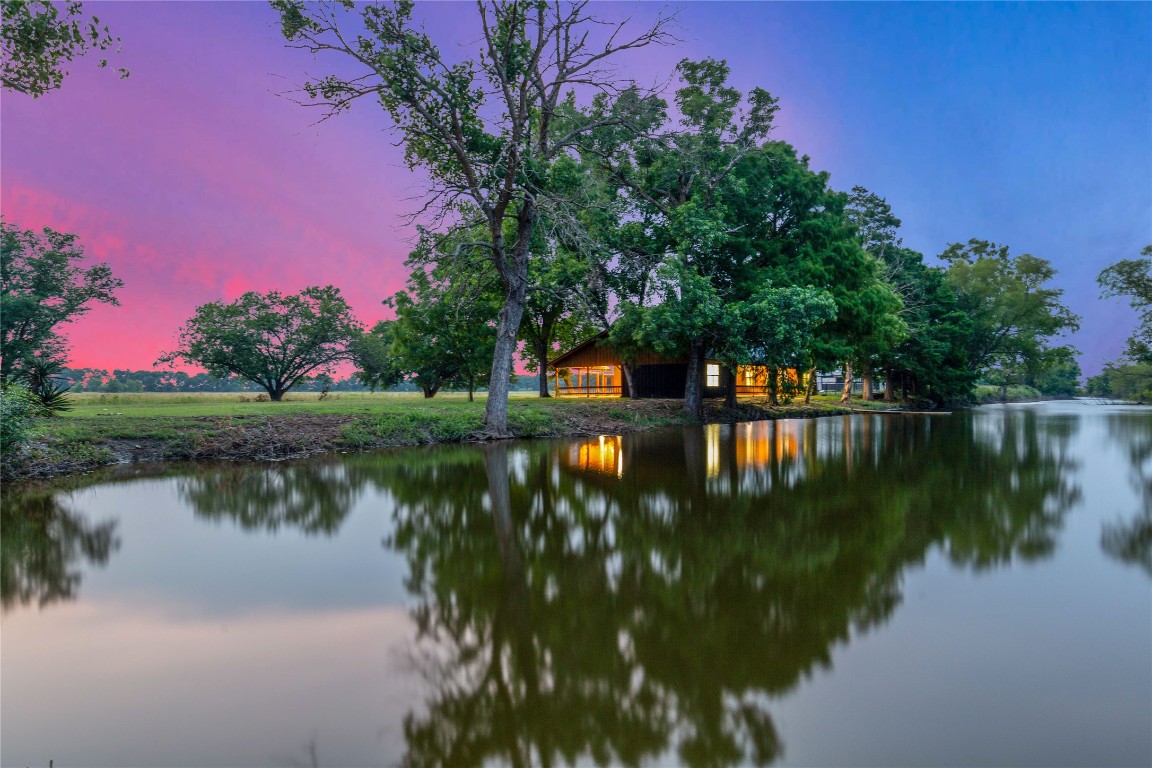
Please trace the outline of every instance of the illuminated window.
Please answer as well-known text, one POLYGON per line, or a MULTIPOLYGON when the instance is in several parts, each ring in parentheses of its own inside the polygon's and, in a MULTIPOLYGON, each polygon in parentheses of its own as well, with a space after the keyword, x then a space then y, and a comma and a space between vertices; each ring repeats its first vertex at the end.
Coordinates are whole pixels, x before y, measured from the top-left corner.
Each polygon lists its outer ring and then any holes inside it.
POLYGON ((708 364, 706 367, 706 387, 720 387, 720 366, 716 364, 708 364))

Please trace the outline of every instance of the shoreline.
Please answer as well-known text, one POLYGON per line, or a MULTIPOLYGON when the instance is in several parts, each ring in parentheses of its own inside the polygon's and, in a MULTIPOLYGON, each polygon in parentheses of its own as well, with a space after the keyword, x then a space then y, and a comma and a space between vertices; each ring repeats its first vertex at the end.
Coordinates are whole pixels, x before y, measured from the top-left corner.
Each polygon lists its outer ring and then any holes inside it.
MULTIPOLYGON (((65 417, 46 422, 42 434, 32 441, 18 461, 5 460, 1 477, 6 484, 82 475, 103 468, 174 462, 247 461, 281 461, 325 454, 359 452, 422 445, 484 442, 476 408, 466 412, 436 404, 413 403, 402 412, 356 414, 338 413, 307 413, 216 416, 134 417, 106 420, 65 417)), ((690 425, 680 412, 681 400, 550 401, 541 399, 512 401, 508 421, 514 439, 572 437, 633 432, 662 427, 690 425)), ((903 411, 880 402, 861 408, 862 401, 854 400, 843 405, 825 403, 774 405, 743 401, 731 410, 719 402, 706 402, 704 424, 853 415, 863 410, 903 411)))

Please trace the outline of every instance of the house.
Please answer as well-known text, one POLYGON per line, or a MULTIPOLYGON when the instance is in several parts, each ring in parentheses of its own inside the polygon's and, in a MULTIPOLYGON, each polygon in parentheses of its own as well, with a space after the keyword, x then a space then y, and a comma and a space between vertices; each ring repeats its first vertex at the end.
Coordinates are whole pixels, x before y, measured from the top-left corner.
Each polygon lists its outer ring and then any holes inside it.
MULTIPOLYGON (((631 397, 627 381, 623 373, 622 360, 609 341, 606 331, 584 341, 551 361, 549 367, 554 373, 555 394, 562 397, 631 397)), ((643 352, 633 361, 632 379, 639 398, 678 398, 684 398, 687 373, 687 358, 667 358, 652 352, 643 352)), ((767 395, 769 374, 766 366, 738 366, 735 372, 736 395, 767 395)), ((730 371, 717 360, 707 359, 703 367, 701 384, 704 398, 716 398, 725 396, 730 380, 730 371)), ((805 377, 790 368, 782 373, 792 383, 803 383, 805 377)))

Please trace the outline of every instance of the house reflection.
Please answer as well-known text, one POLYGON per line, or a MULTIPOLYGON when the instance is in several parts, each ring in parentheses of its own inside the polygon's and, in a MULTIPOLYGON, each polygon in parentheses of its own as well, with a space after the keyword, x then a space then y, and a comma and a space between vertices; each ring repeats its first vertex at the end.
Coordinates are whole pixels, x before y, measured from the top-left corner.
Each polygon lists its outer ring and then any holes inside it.
POLYGON ((568 466, 573 469, 615 476, 622 479, 624 468, 623 462, 622 435, 601 435, 597 439, 574 444, 568 448, 568 466))
MULTIPOLYGON (((698 472, 702 463, 705 479, 714 480, 735 473, 739 474, 754 473, 780 466, 794 466, 800 469, 805 437, 805 423, 793 421, 743 423, 730 425, 712 424, 703 426, 693 440, 685 438, 688 444, 700 445, 698 437, 703 436, 703 454, 686 457, 688 473, 698 472)), ((619 479, 636 472, 636 454, 644 456, 643 463, 654 459, 649 441, 639 435, 603 435, 568 445, 561 453, 563 465, 568 469, 603 476, 613 476, 619 479), (625 463, 625 443, 629 446, 629 463, 625 463)), ((664 467, 685 459, 678 457, 661 456, 657 462, 664 467)), ((661 441, 659 453, 664 454, 666 446, 661 441)))

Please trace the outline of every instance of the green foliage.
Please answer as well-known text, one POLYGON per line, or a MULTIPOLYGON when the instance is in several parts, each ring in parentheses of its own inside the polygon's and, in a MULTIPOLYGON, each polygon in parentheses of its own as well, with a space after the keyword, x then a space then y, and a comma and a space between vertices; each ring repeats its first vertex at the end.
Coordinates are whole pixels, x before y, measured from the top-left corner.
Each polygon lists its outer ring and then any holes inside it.
POLYGON ((988 384, 975 386, 971 392, 976 403, 981 404, 1034 400, 1041 399, 1043 394, 1035 387, 1017 384, 1007 385, 988 384))
POLYGON ((27 361, 35 357, 58 358, 65 352, 65 341, 59 334, 59 326, 77 319, 89 311, 94 303, 119 304, 114 294, 123 284, 105 263, 85 268, 78 266, 85 256, 76 236, 45 228, 39 233, 32 230, 23 230, 0 220, 0 376, 11 376, 27 361))
POLYGON ((38 411, 38 405, 35 397, 24 383, 17 382, 9 382, 0 388, 0 454, 7 458, 20 451, 30 437, 35 417, 38 411))
POLYGON ((926 398, 938 404, 948 401, 966 401, 970 396, 977 373, 970 368, 967 354, 972 330, 970 319, 958 309, 956 294, 947 283, 942 272, 925 266, 922 254, 902 246, 898 233, 901 223, 885 199, 860 186, 853 188, 844 214, 854 228, 861 247, 874 258, 880 269, 880 279, 900 299, 899 324, 877 324, 876 329, 857 349, 857 358, 862 368, 882 371, 886 378, 887 394, 891 400, 897 387, 911 397, 926 398))
POLYGON ((1086 394, 1090 396, 1132 401, 1152 402, 1152 363, 1113 363, 1105 366, 1102 373, 1088 379, 1085 389, 1086 394))
POLYGON ((1046 350, 1034 360, 1033 366, 1028 372, 1028 383, 1035 387, 1044 395, 1070 397, 1079 393, 1082 372, 1075 356, 1075 350, 1069 346, 1061 346, 1046 350))
MULTIPOLYGON (((444 55, 414 18, 412 0, 358 6, 350 2, 325 5, 293 0, 272 0, 288 44, 319 55, 337 55, 350 65, 304 84, 309 101, 333 114, 347 111, 355 100, 366 96, 378 102, 399 134, 409 167, 421 169, 431 186, 424 210, 456 223, 460 232, 481 228, 484 257, 498 278, 502 297, 490 369, 491 396, 487 402, 486 425, 493 435, 507 435, 507 396, 515 349, 526 301, 529 270, 538 223, 544 213, 554 221, 577 221, 563 194, 554 196, 549 171, 596 128, 630 132, 636 118, 658 100, 642 97, 626 82, 615 82, 607 72, 616 53, 666 41, 668 19, 662 16, 649 28, 633 36, 616 24, 604 34, 583 4, 477 3, 479 43, 473 56, 444 55), (578 108, 574 91, 600 93, 590 110, 578 108)), ((451 267, 471 256, 470 252, 450 251, 451 267)))
POLYGON ((429 271, 417 263, 408 280, 407 287, 383 302, 395 310, 397 320, 381 322, 372 331, 377 351, 381 350, 387 339, 391 339, 390 350, 384 357, 384 364, 372 371, 386 376, 379 381, 402 374, 420 387, 427 397, 432 397, 444 386, 465 386, 471 394, 477 386, 487 384, 496 336, 496 319, 500 303, 499 295, 484 274, 462 270, 449 274, 446 267, 429 271))
POLYGON ((351 356, 358 369, 355 375, 358 380, 372 391, 387 389, 402 380, 403 372, 397 367, 397 360, 393 352, 393 323, 388 321, 380 321, 372 328, 353 341, 350 346, 351 356))
POLYGON ((1122 260, 1104 269, 1097 278, 1104 298, 1123 296, 1128 297, 1131 305, 1138 313, 1140 323, 1127 341, 1125 354, 1130 361, 1140 363, 1152 363, 1152 244, 1143 248, 1139 259, 1122 260))
POLYGON ((970 318, 972 326, 967 352, 969 367, 985 376, 994 374, 1019 380, 1047 354, 1050 341, 1062 334, 1079 328, 1079 318, 1060 302, 1063 291, 1045 286, 1057 273, 1048 261, 1028 254, 1012 257, 1007 247, 974 239, 965 244, 953 244, 940 256, 947 264, 947 281, 957 295, 958 309, 970 318))
POLYGON ((332 364, 352 357, 350 345, 361 336, 362 330, 337 287, 307 287, 297 295, 284 295, 274 290, 264 295, 249 291, 230 304, 219 301, 199 306, 181 330, 179 348, 160 357, 157 363, 170 363, 179 359, 206 368, 211 375, 222 377, 233 374, 253 382, 266 390, 272 400, 279 401, 286 392, 309 376, 329 370, 332 364))
MULTIPOLYGON (((3 0, 0 4, 0 13, 3 19, 0 31, 0 49, 3 53, 0 68, 0 81, 4 90, 27 94, 35 98, 60 87, 67 73, 66 64, 92 51, 119 50, 120 39, 112 35, 106 25, 101 25, 98 17, 85 18, 82 3, 75 0, 57 3, 46 0, 3 0)), ((102 68, 107 66, 107 59, 101 58, 97 65, 102 68)), ((122 78, 128 76, 128 70, 120 67, 119 72, 122 78)))
POLYGON ((63 361, 55 359, 36 358, 26 361, 20 372, 30 391, 36 400, 41 415, 49 416, 61 414, 73 410, 67 394, 71 386, 62 380, 60 375, 63 369, 63 361))

